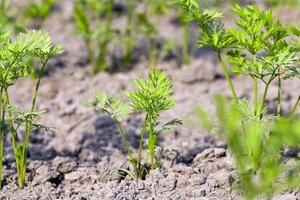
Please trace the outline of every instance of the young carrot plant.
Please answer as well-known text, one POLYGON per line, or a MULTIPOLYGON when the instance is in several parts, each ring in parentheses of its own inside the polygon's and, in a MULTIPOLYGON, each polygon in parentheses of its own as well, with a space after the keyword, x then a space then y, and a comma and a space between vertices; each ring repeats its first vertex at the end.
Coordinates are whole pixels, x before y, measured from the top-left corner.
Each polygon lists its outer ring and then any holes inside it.
POLYGON ((23 14, 25 19, 29 20, 26 22, 31 24, 33 21, 37 21, 38 22, 38 26, 40 29, 43 25, 43 24, 49 15, 57 0, 35 0, 29 2, 24 9, 24 13, 23 14))
MULTIPOLYGON (((15 41, 9 37, 9 34, 4 33, 0 35, 0 44, 1 48, 0 53, 0 89, 1 101, 0 108, 1 112, 0 147, 0 160, 2 161, 3 143, 3 137, 5 129, 5 121, 8 121, 12 144, 15 158, 18 177, 18 183, 21 188, 26 185, 26 172, 27 156, 29 145, 29 138, 32 131, 38 128, 42 128, 42 125, 38 124, 38 120, 43 112, 36 112, 36 104, 41 78, 46 67, 46 65, 50 58, 63 52, 61 45, 53 46, 50 38, 47 34, 40 31, 26 31, 28 32, 19 34, 15 41), (37 80, 32 100, 30 112, 23 112, 22 109, 11 104, 10 99, 9 89, 18 79, 31 76, 30 75, 35 71, 33 66, 26 65, 27 58, 32 58, 35 57, 40 58, 41 67, 39 76, 37 80), (23 144, 20 138, 18 132, 24 132, 23 144)), ((2 171, 2 162, 0 164, 0 171, 2 171)), ((2 176, 0 179, 2 182, 2 176)))
POLYGON ((152 67, 156 66, 158 57, 158 46, 159 42, 158 31, 159 26, 156 26, 160 24, 161 17, 166 14, 167 14, 170 8, 170 5, 168 1, 158 0, 145 0, 145 9, 144 13, 141 13, 139 17, 140 20, 141 28, 140 27, 141 32, 145 34, 146 38, 147 51, 148 53, 149 66, 152 67))
POLYGON ((248 200, 257 199, 263 196, 270 198, 275 194, 291 189, 299 189, 299 185, 300 165, 299 161, 291 162, 288 165, 285 163, 287 159, 282 156, 282 149, 287 148, 299 148, 299 139, 300 133, 299 118, 290 118, 269 116, 262 119, 255 115, 253 104, 246 100, 241 100, 237 103, 218 96, 216 99, 216 114, 211 116, 199 108, 197 110, 204 127, 208 128, 207 130, 218 134, 227 141, 229 149, 233 153, 238 173, 240 177, 235 187, 241 190, 242 193, 248 200))
POLYGON ((5 32, 14 33, 14 34, 19 32, 24 31, 24 28, 19 21, 16 12, 18 12, 14 9, 9 0, 1 0, 0 3, 0 25, 1 33, 5 32))
POLYGON ((113 35, 113 31, 111 27, 113 16, 114 0, 103 1, 93 0, 76 0, 74 3, 74 18, 76 22, 76 30, 79 35, 84 38, 88 52, 88 57, 90 62, 93 66, 92 74, 105 71, 107 67, 106 59, 108 46, 112 39, 113 35))
POLYGON ((181 120, 175 119, 163 124, 160 121, 160 113, 170 109, 175 105, 175 101, 171 96, 172 92, 171 85, 171 81, 166 74, 154 68, 148 75, 148 80, 137 79, 132 82, 136 86, 136 91, 128 91, 123 93, 130 99, 130 102, 123 102, 115 97, 109 96, 102 93, 96 93, 94 96, 97 102, 96 106, 86 101, 83 102, 84 105, 96 111, 106 112, 114 121, 124 141, 132 168, 131 171, 127 170, 123 170, 125 172, 137 181, 144 178, 148 172, 149 166, 148 162, 143 163, 142 149, 143 150, 145 135, 148 134, 147 152, 150 158, 150 168, 154 169, 160 165, 160 158, 155 159, 155 150, 158 144, 158 140, 159 134, 167 130, 172 126, 181 124, 181 120), (137 155, 135 156, 129 144, 125 131, 122 126, 121 122, 131 113, 135 111, 142 111, 146 114, 143 122, 137 155))
POLYGON ((269 6, 275 7, 278 6, 296 6, 298 7, 300 5, 300 1, 298 0, 283 0, 285 1, 281 0, 263 0, 265 1, 263 2, 269 6))
POLYGON ((135 26, 136 20, 135 21, 136 15, 136 9, 139 3, 139 1, 135 0, 126 0, 126 11, 127 19, 126 28, 123 32, 123 42, 125 47, 124 58, 125 65, 128 66, 132 61, 132 57, 135 43, 136 43, 134 36, 135 31, 134 31, 136 24, 135 26))
POLYGON ((176 10, 177 13, 179 13, 178 16, 178 18, 182 27, 183 33, 182 50, 182 58, 181 62, 184 64, 189 64, 191 59, 190 56, 190 24, 189 19, 186 19, 186 12, 185 10, 180 8, 180 10, 176 10))
MULTIPOLYGON (((281 116, 282 82, 287 79, 291 79, 299 76, 300 69, 299 64, 299 28, 291 25, 283 25, 279 20, 275 20, 272 11, 268 10, 264 11, 253 5, 242 8, 237 5, 232 8, 237 16, 236 26, 229 28, 225 27, 221 20, 222 13, 215 10, 201 10, 197 2, 193 0, 179 0, 179 4, 187 10, 187 18, 194 20, 199 24, 200 39, 198 43, 200 47, 208 46, 212 48, 215 52, 230 88, 233 98, 230 106, 226 108, 224 101, 219 99, 217 102, 217 118, 220 126, 219 130, 226 140, 235 158, 237 167, 241 177, 242 188, 247 198, 252 199, 262 194, 269 196, 278 189, 277 182, 284 173, 280 151, 283 147, 288 146, 286 143, 280 143, 283 135, 282 129, 276 133, 274 129, 281 126, 282 121, 286 121, 281 116), (228 64, 230 64, 233 72, 238 75, 251 77, 253 83, 253 102, 239 98, 237 94, 231 77, 229 71, 228 64), (275 116, 268 114, 268 110, 267 99, 271 83, 277 83, 277 111, 275 116), (261 87, 263 91, 261 98, 259 98, 259 88, 261 87)), ((285 189, 297 185, 293 184, 289 184, 290 177, 281 183, 279 188, 285 189)), ((205 127, 212 127, 212 122, 210 122, 203 111, 199 111, 203 122, 209 122, 205 127)), ((290 116, 293 116, 299 102, 299 97, 292 109, 290 116)), ((284 141, 288 143, 292 141, 292 137, 297 137, 298 131, 295 135, 291 135, 290 141, 284 141)), ((293 129, 287 129, 285 133, 293 132, 293 129)), ((293 120, 289 123, 293 124, 293 120)))

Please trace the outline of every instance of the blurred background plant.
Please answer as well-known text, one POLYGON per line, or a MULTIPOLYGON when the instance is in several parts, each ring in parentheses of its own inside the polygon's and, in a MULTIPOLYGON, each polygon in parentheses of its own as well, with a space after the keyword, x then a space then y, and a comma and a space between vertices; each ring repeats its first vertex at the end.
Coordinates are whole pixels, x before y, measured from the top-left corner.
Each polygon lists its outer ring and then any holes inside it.
POLYGON ((38 29, 43 27, 43 25, 46 20, 49 16, 54 7, 58 0, 27 0, 25 6, 25 8, 23 8, 22 18, 25 20, 25 24, 30 27, 33 26, 38 29))
MULTIPOLYGON (((173 0, 161 1, 163 0, 128 0, 121 4, 125 9, 117 11, 117 7, 120 2, 108 1, 84 0, 73 0, 75 26, 76 32, 83 39, 86 44, 87 53, 89 62, 93 66, 92 71, 94 74, 106 70, 112 70, 114 63, 107 62, 107 57, 117 53, 110 46, 121 47, 122 51, 122 67, 131 68, 142 55, 143 51, 137 46, 143 44, 141 38, 145 41, 144 45, 146 52, 146 58, 150 67, 156 66, 157 64, 162 62, 171 55, 175 58, 178 64, 188 64, 193 56, 194 40, 191 36, 191 27, 193 23, 188 21, 184 15, 184 10, 175 5, 173 0), (175 16, 179 22, 182 33, 182 41, 178 41, 174 38, 167 38, 160 35, 162 22, 170 13, 175 13, 175 16), (126 25, 121 27, 112 27, 113 21, 119 19, 114 17, 114 13, 118 15, 123 15, 126 19, 126 25)), ((23 32, 28 28, 43 28, 45 22, 55 8, 59 0, 29 0, 25 1, 23 6, 16 5, 8 0, 0 0, 0 28, 16 33, 23 32)), ((215 0, 211 1, 205 0, 198 0, 199 4, 204 8, 219 7, 221 8, 227 5, 242 4, 244 5, 255 2, 240 0, 229 0, 225 1, 215 0)), ((286 1, 276 0, 264 0, 265 5, 270 6, 274 6, 289 5, 294 6, 299 4, 299 0, 290 0, 286 1)))
POLYGON ((268 5, 269 6, 274 6, 272 7, 277 6, 298 6, 300 5, 300 1, 298 0, 264 0, 264 3, 268 5))
POLYGON ((74 17, 76 25, 76 32, 84 39, 88 51, 88 55, 89 61, 93 66, 92 73, 95 74, 99 72, 105 71, 107 68, 107 61, 106 61, 108 45, 112 40, 114 33, 111 27, 111 24, 113 19, 113 15, 114 1, 112 0, 107 1, 87 0, 76 0, 74 4, 74 17))
POLYGON ((216 96, 216 114, 209 114, 201 108, 197 106, 196 111, 203 127, 208 131, 217 134, 228 143, 228 146, 234 157, 238 172, 239 178, 233 187, 239 190, 249 200, 260 198, 263 196, 269 198, 281 192, 292 188, 299 189, 300 164, 298 158, 290 158, 282 153, 283 149, 292 149, 299 148, 300 136, 300 118, 296 118, 267 116, 262 120, 253 114, 254 107, 246 100, 242 100, 237 103, 229 100, 221 96, 216 96))
POLYGON ((9 0, 1 0, 0 3, 0 25, 1 33, 5 32, 14 33, 14 34, 25 30, 18 20, 17 13, 18 12, 14 6, 12 5, 11 4, 9 0))

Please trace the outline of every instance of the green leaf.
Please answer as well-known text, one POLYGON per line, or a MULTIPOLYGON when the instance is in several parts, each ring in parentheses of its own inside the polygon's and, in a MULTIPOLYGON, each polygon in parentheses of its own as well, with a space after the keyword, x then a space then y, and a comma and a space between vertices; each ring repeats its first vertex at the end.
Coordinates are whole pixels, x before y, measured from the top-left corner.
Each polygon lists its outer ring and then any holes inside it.
POLYGON ((148 75, 148 80, 137 79, 132 82, 137 87, 136 91, 130 92, 124 92, 131 100, 131 105, 134 110, 141 110, 145 112, 150 116, 155 118, 158 117, 160 112, 166 110, 168 110, 175 105, 175 100, 171 96, 172 92, 173 94, 172 88, 171 81, 164 72, 162 72, 154 68, 148 75))
POLYGON ((96 111, 97 112, 101 111, 106 113, 114 120, 118 122, 120 122, 125 119, 127 118, 131 111, 127 103, 124 103, 115 97, 111 96, 109 96, 104 93, 103 93, 98 92, 94 94, 94 96, 97 102, 97 104, 96 106, 86 100, 82 101, 82 105, 84 105, 86 107, 96 111))
POLYGON ((74 6, 74 16, 76 24, 76 28, 78 32, 86 37, 88 37, 91 33, 89 20, 87 14, 85 13, 83 8, 80 3, 79 3, 74 6))

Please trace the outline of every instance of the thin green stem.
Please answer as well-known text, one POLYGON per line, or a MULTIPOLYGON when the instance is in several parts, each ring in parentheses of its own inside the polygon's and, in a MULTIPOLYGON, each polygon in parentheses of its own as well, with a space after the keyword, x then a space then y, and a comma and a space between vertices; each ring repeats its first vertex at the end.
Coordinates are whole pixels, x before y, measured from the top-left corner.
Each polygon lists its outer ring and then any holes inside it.
MULTIPOLYGON (((277 105, 277 115, 280 116, 281 114, 281 104, 282 88, 282 80, 280 75, 278 77, 278 90, 277 105)), ((280 72, 278 73, 280 74, 280 72)))
POLYGON ((126 135, 122 127, 121 126, 120 122, 116 122, 118 121, 115 122, 118 129, 124 142, 125 142, 125 146, 127 150, 127 152, 130 158, 132 157, 132 154, 131 149, 129 145, 129 143, 127 139, 126 135))
POLYGON ((38 79, 36 84, 34 93, 32 101, 31 110, 31 112, 34 112, 36 104, 36 102, 39 90, 41 79, 44 73, 45 68, 48 61, 48 59, 46 59, 43 63, 40 71, 38 79))
POLYGON ((90 38, 86 39, 85 41, 88 52, 88 58, 91 65, 94 66, 95 64, 95 57, 93 47, 93 43, 92 43, 90 38))
MULTIPOLYGON (((25 125, 25 130, 26 130, 24 139, 24 143, 22 152, 21 163, 21 173, 19 178, 22 185, 23 186, 25 186, 26 170, 27 161, 27 157, 29 145, 29 141, 32 128, 32 123, 30 122, 26 122, 25 125)), ((33 96, 31 108, 31 112, 34 112, 38 95, 40 84, 45 68, 48 61, 48 59, 45 59, 43 63, 41 68, 37 82, 35 88, 33 96)))
POLYGON ((0 137, 0 188, 2 188, 2 173, 3 161, 2 163, 3 155, 3 141, 4 137, 5 121, 5 111, 3 103, 3 88, 1 88, 0 93, 0 104, 1 120, 0 137))
POLYGON ((111 23, 113 15, 113 10, 114 0, 110 0, 106 3, 109 5, 107 5, 105 21, 104 28, 105 28, 104 31, 103 38, 104 36, 104 41, 99 42, 99 54, 97 60, 97 65, 94 66, 96 67, 93 71, 94 74, 101 72, 106 70, 106 60, 107 46, 110 39, 109 39, 111 32, 111 23))
POLYGON ((221 57, 221 53, 219 52, 217 52, 217 57, 220 63, 221 63, 221 67, 225 76, 225 78, 226 78, 230 88, 232 94, 235 102, 237 103, 238 102, 238 98, 236 94, 236 93, 232 80, 230 76, 227 68, 224 62, 221 57))
POLYGON ((259 107, 258 98, 258 82, 257 78, 254 78, 254 113, 256 116, 258 108, 259 107))
MULTIPOLYGON (((150 158, 150 165, 152 170, 156 169, 155 168, 155 159, 154 161, 155 155, 155 148, 157 144, 158 140, 157 137, 158 137, 156 132, 154 131, 154 127, 156 123, 153 117, 148 117, 147 121, 148 123, 148 131, 149 135, 148 142, 148 150, 150 158)), ((150 114, 147 115, 150 116, 150 114)))
POLYGON ((133 46, 133 40, 132 36, 133 26, 133 18, 134 6, 134 2, 131 0, 126 0, 127 14, 127 19, 126 38, 128 42, 124 43, 126 44, 125 51, 125 57, 124 61, 126 66, 128 66, 130 63, 132 58, 133 46))
POLYGON ((156 37, 155 39, 154 37, 152 42, 150 37, 148 38, 149 50, 149 66, 152 68, 156 67, 157 61, 157 42, 156 37))
POLYGON ((290 113, 290 117, 292 117, 296 114, 295 113, 300 101, 300 96, 299 96, 293 106, 290 113))
MULTIPOLYGON (((20 141, 19 140, 18 136, 14 127, 12 116, 12 114, 10 110, 7 111, 9 124, 11 133, 12 133, 12 143, 14 148, 16 149, 18 144, 19 144, 20 141)), ((4 88, 4 107, 6 107, 10 106, 10 104, 8 92, 7 88, 4 88)))
POLYGON ((143 124, 141 135, 139 143, 138 155, 137 159, 138 157, 138 162, 141 162, 142 156, 143 141, 146 130, 147 123, 148 119, 148 115, 147 115, 143 124))
MULTIPOLYGON (((133 158, 133 157, 130 146, 129 147, 129 143, 125 133, 120 123, 121 122, 115 121, 117 127, 120 133, 122 138, 125 143, 125 146, 127 150, 128 155, 130 159, 130 162, 133 158)), ((131 162, 133 169, 135 173, 136 182, 138 182, 138 181, 140 177, 140 164, 138 163, 136 164, 135 162, 131 162)))
POLYGON ((278 69, 274 70, 270 78, 266 83, 264 91, 263 96, 259 110, 260 118, 261 120, 263 116, 263 111, 265 107, 267 96, 269 87, 271 83, 276 77, 276 74, 277 70, 278 69))
POLYGON ((260 114, 260 118, 262 119, 263 115, 263 111, 266 103, 267 95, 270 83, 267 83, 265 86, 263 96, 260 107, 258 114, 260 114))
POLYGON ((183 50, 182 54, 183 58, 182 60, 184 64, 188 64, 190 63, 189 48, 190 32, 190 27, 188 22, 183 22, 183 43, 182 52, 183 50))
MULTIPOLYGON (((155 163, 154 159, 155 153, 155 149, 156 143, 155 145, 154 141, 149 141, 149 143, 151 142, 153 146, 149 149, 150 157, 150 165, 152 170, 156 169, 155 168, 155 163)), ((155 134, 153 130, 151 130, 149 134, 149 140, 156 140, 153 138, 157 137, 153 134, 155 134)))
MULTIPOLYGON (((11 133, 12 134, 11 139, 13 147, 14 154, 15 156, 16 166, 18 177, 20 177, 21 173, 21 158, 20 156, 22 152, 20 151, 22 151, 19 139, 15 128, 14 127, 13 117, 12 114, 10 110, 7 111, 8 116, 8 120, 11 133)), ((10 104, 8 92, 7 88, 4 88, 4 105, 5 107, 10 106, 10 104)), ((21 188, 25 183, 25 180, 21 179, 18 179, 18 183, 21 188)))

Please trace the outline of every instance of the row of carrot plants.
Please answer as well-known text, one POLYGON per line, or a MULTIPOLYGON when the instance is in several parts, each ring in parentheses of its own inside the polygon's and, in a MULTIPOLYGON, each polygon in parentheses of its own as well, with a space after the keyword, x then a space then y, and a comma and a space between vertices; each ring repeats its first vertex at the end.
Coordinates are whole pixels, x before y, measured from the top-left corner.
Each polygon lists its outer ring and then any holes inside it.
MULTIPOLYGON (((240 176, 240 181, 237 186, 248 199, 254 199, 262 195, 271 196, 280 191, 299 187, 299 165, 297 160, 292 166, 286 167, 283 158, 282 150, 286 148, 294 148, 299 146, 300 134, 299 119, 296 114, 300 98, 296 100, 290 112, 283 114, 281 109, 283 89, 282 85, 285 80, 297 78, 300 74, 299 56, 300 44, 299 40, 300 30, 297 26, 284 24, 280 21, 275 19, 271 10, 262 10, 257 6, 253 5, 242 8, 237 5, 233 6, 233 10, 237 18, 233 27, 226 27, 222 21, 223 13, 216 9, 205 9, 199 5, 197 0, 176 0, 176 4, 181 8, 182 23, 186 25, 192 21, 198 25, 199 29, 198 47, 210 47, 215 53, 228 84, 233 98, 216 97, 216 115, 210 115, 200 107, 196 109, 204 128, 211 132, 219 133, 226 140, 236 162, 237 170, 240 176), (235 89, 235 85, 232 79, 231 72, 239 76, 246 76, 252 79, 253 85, 253 99, 241 98, 235 89), (270 113, 267 102, 270 85, 277 85, 277 108, 275 113, 270 113)), ((16 164, 19 187, 26 186, 26 167, 30 133, 37 129, 49 129, 38 122, 44 111, 36 111, 36 105, 40 83, 44 70, 50 58, 63 52, 62 45, 53 45, 49 36, 41 31, 27 31, 19 33, 15 39, 9 31, 0 33, 0 139, 0 161, 3 156, 3 142, 4 134, 10 133, 16 164), (27 60, 37 59, 41 65, 32 99, 31 110, 25 111, 19 107, 11 104, 9 89, 21 78, 27 78, 34 73, 35 67, 27 60)), ((161 112, 169 110, 175 105, 175 101, 172 97, 172 82, 165 73, 153 67, 146 80, 138 79, 133 81, 136 90, 123 92, 129 101, 122 101, 115 97, 102 93, 95 93, 96 105, 86 101, 82 102, 85 106, 98 112, 105 112, 112 118, 121 135, 128 153, 128 160, 132 167, 120 170, 123 175, 131 177, 137 181, 144 179, 150 171, 160 166, 161 158, 161 152, 158 147, 160 134, 174 126, 182 124, 181 120, 175 119, 162 123, 160 117, 161 112), (142 125, 138 152, 136 156, 131 148, 125 130, 122 126, 122 121, 135 112, 143 112, 145 116, 142 125), (143 156, 143 149, 148 134, 146 155, 143 156)), ((85 39, 91 62, 96 64, 93 71, 95 73, 106 69, 105 65, 99 64, 105 61, 107 46, 112 36, 111 23, 113 16, 113 1, 77 1, 74 12, 77 29, 85 39), (95 21, 95 25, 90 24, 90 17, 103 20, 95 21), (96 37, 98 49, 96 55, 93 45, 96 37)), ((134 46, 133 31, 136 24, 135 20, 142 21, 145 32, 151 35, 148 28, 152 26, 147 15, 153 12, 164 12, 164 0, 157 4, 148 4, 147 12, 137 14, 133 11, 138 6, 131 1, 127 1, 127 7, 132 15, 131 23, 129 16, 127 28, 122 32, 133 40, 126 40, 128 49, 124 51, 129 63, 134 46)), ((2 162, 0 162, 0 171, 2 171, 2 162)), ((158 43, 148 42, 152 45, 158 43)), ((0 180, 2 184, 2 175, 0 180)))

